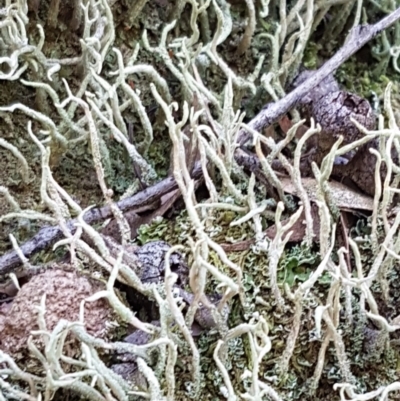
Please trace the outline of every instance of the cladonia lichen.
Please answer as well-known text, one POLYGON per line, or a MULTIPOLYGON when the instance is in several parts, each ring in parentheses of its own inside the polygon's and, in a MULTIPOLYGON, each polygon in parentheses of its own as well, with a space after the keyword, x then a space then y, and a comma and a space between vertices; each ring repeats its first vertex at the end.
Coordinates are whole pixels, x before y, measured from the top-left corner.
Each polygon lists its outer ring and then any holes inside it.
MULTIPOLYGON (((265 400, 387 400, 399 393, 397 344, 399 294, 400 214, 394 206, 399 194, 399 144, 398 84, 381 86, 376 130, 371 115, 367 128, 353 117, 357 140, 346 141, 332 133, 329 148, 320 163, 310 163, 309 169, 316 188, 312 196, 303 183, 301 164, 314 150, 309 144, 324 135, 323 127, 300 108, 289 110, 290 120, 282 120, 258 133, 247 123, 267 102, 276 102, 289 94, 293 80, 305 66, 319 67, 346 40, 349 28, 374 21, 395 10, 395 1, 353 0, 269 0, 255 1, 201 0, 140 1, 104 0, 57 1, 33 0, 4 0, 0 2, 0 79, 4 88, 0 96, 0 232, 0 253, 15 249, 24 267, 10 276, 16 292, 37 267, 64 260, 77 274, 95 277, 100 291, 79 297, 79 315, 74 320, 68 312, 58 316, 53 307, 47 307, 45 294, 31 309, 38 313, 27 340, 23 359, 0 341, 0 400, 51 400, 68 396, 92 400, 180 400, 197 398, 258 401, 265 400), (338 160, 362 148, 373 155, 372 206, 366 212, 338 206, 329 183, 338 160), (166 253, 164 276, 161 282, 145 281, 125 258, 127 246, 162 239, 173 246, 166 253), (168 175, 177 183, 173 190, 135 209, 135 223, 116 203, 135 194, 145 197, 149 189, 168 175), (96 206, 106 206, 122 242, 116 254, 111 252, 102 231, 107 223, 91 225, 84 218, 96 206), (21 245, 45 225, 59 226, 62 235, 34 256, 25 257, 21 245), (115 335, 113 339, 85 327, 95 306, 106 303, 115 318, 101 321, 115 335), (134 357, 137 376, 123 377, 112 369, 114 355, 122 351, 134 357), (179 251, 185 256, 189 269, 187 284, 179 284, 179 275, 170 264, 171 254, 179 251), (128 305, 130 289, 157 309, 159 324, 150 321, 139 304, 128 305), (152 341, 138 345, 121 341, 127 330, 139 330, 150 335, 152 341), (198 329, 196 316, 206 308, 213 326, 198 329), (287 175, 297 193, 289 196, 281 176, 287 175), (184 286, 192 301, 185 303, 179 285, 184 286), (329 31, 325 50, 317 42, 329 31), (250 134, 246 144, 239 145, 242 132, 250 134), (292 242, 298 231, 303 233, 298 245, 292 242), (59 321, 49 326, 47 313, 59 321), (71 337, 75 348, 68 348, 71 337)), ((356 56, 377 61, 373 67, 378 77, 399 72, 400 26, 398 21, 356 56)), ((12 335, 2 322, 12 320, 16 305, 0 309, 0 337, 12 335)), ((7 283, 0 283, 0 295, 6 294, 7 283)))

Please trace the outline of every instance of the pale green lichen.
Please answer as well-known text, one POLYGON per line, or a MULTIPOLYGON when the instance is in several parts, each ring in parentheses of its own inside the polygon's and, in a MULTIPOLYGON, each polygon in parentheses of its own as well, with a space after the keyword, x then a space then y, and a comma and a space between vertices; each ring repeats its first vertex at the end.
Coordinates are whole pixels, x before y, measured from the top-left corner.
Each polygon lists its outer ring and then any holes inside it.
MULTIPOLYGON (((105 343, 88 335, 82 328, 84 304, 79 322, 62 322, 51 332, 42 324, 34 335, 46 338, 51 346, 42 353, 29 342, 32 353, 51 374, 32 375, 16 365, 10 356, 0 353, 0 398, 50 399, 53 391, 66 388, 88 399, 127 400, 132 392, 140 396, 132 385, 110 371, 101 359, 96 348, 129 350, 140 355, 138 365, 150 387, 141 395, 156 401, 193 398, 265 400, 332 399, 332 387, 337 399, 370 399, 397 390, 396 377, 398 358, 394 351, 392 325, 400 297, 398 288, 399 214, 390 220, 388 208, 394 192, 388 179, 383 182, 383 198, 376 200, 372 219, 360 218, 349 233, 348 249, 354 261, 353 270, 349 271, 341 244, 336 242, 337 207, 331 202, 326 184, 335 156, 345 151, 336 144, 322 165, 313 169, 318 185, 317 202, 321 222, 319 242, 312 244, 313 230, 309 199, 303 188, 298 169, 303 142, 295 145, 295 162, 287 170, 302 199, 302 206, 288 198, 271 164, 274 157, 284 157, 281 144, 254 132, 254 142, 262 167, 279 194, 280 202, 265 198, 265 189, 257 187, 254 175, 248 179, 235 159, 237 135, 245 120, 240 108, 248 106, 252 114, 268 101, 281 99, 301 65, 318 68, 322 51, 333 52, 337 44, 332 40, 326 50, 317 40, 320 29, 331 29, 331 39, 346 36, 346 24, 355 24, 363 18, 361 1, 325 0, 270 1, 236 4, 224 0, 204 1, 141 1, 127 7, 123 1, 87 0, 72 3, 74 24, 81 29, 75 49, 69 49, 69 58, 51 58, 47 55, 64 53, 52 48, 45 28, 29 25, 27 1, 3 1, 0 12, 2 79, 34 92, 42 107, 0 94, 2 117, 19 126, 18 136, 4 139, 2 146, 22 163, 23 184, 35 186, 36 205, 27 207, 9 182, 1 187, 0 196, 7 198, 7 208, 0 220, 49 221, 62 225, 65 238, 56 245, 68 251, 78 267, 80 258, 109 278, 107 288, 86 302, 105 296, 123 320, 160 335, 154 342, 138 349, 119 343, 105 343), (91 197, 80 204, 72 194, 87 175, 96 185, 97 196, 111 207, 125 243, 130 241, 126 220, 113 201, 129 187, 135 187, 132 163, 140 169, 141 180, 148 185, 166 173, 171 147, 173 175, 183 196, 184 210, 172 219, 159 219, 139 229, 138 243, 161 239, 182 247, 191 268, 190 287, 195 296, 185 320, 172 290, 176 276, 167 267, 165 287, 145 284, 122 260, 122 253, 113 258, 97 230, 82 220, 85 207, 93 203, 91 197), (117 279, 157 302, 161 317, 161 330, 138 319, 119 299, 113 285, 117 279), (218 292, 223 302, 214 310, 218 327, 192 339, 189 328, 203 295, 218 292), (209 199, 198 201, 185 157, 190 132, 197 142, 209 199), (65 334, 72 331, 81 344, 83 359, 62 359, 65 334), (307 229, 304 244, 291 247, 289 234, 304 207, 307 229), (228 253, 220 245, 255 239, 244 251, 228 253), (78 185, 65 179, 75 162, 82 165, 78 185), (70 215, 79 215, 79 230, 72 236, 65 224, 70 215), (66 377, 57 373, 61 358, 64 363, 74 365, 76 372, 66 377), (159 349, 159 360, 154 364, 146 358, 149 347, 159 349), (275 223, 276 235, 272 240, 265 237, 264 230, 275 223), (231 307, 227 326, 222 315, 226 302, 231 307), (240 43, 240 60, 230 55, 237 53, 231 43, 240 43), (126 11, 128 15, 123 31, 119 28, 126 11), (27 153, 23 142, 35 143, 27 153), (91 240, 91 245, 80 236, 84 231, 91 240), (68 183, 59 185, 56 173, 68 183), (264 158, 265 145, 273 152, 264 158)), ((397 25, 374 42, 373 54, 381 61, 372 73, 353 60, 339 69, 338 79, 367 98, 372 91, 385 102, 385 121, 382 116, 378 132, 366 134, 398 147, 399 131, 393 109, 399 92, 384 88, 394 71, 398 71, 399 29, 397 25)), ((392 12, 394 1, 373 2, 363 15, 374 21, 377 14, 392 12)), ((56 0, 51 6, 50 25, 55 29, 69 8, 56 0)), ((387 165, 389 179, 400 170, 382 146, 380 159, 387 165)), ((283 141, 292 142, 296 126, 283 141)), ((38 321, 41 325, 45 309, 41 307, 38 321)), ((319 131, 312 125, 307 136, 319 131)), ((46 258, 57 256, 50 251, 46 258)))

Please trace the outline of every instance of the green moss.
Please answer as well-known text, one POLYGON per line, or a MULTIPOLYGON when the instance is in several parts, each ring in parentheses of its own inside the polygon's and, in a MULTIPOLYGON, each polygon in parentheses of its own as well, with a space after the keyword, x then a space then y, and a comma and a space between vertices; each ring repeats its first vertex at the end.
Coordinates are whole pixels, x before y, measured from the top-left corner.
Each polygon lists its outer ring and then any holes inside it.
POLYGON ((322 45, 311 41, 309 41, 307 45, 304 53, 303 64, 305 68, 313 70, 319 68, 320 66, 319 58, 318 56, 321 49, 322 45))
POLYGON ((383 94, 388 83, 396 77, 383 75, 375 77, 373 71, 367 63, 358 62, 353 59, 351 59, 339 67, 337 71, 336 76, 340 84, 344 86, 349 92, 357 93, 358 95, 367 99, 371 99, 371 96, 374 92, 378 97, 382 97, 383 94))

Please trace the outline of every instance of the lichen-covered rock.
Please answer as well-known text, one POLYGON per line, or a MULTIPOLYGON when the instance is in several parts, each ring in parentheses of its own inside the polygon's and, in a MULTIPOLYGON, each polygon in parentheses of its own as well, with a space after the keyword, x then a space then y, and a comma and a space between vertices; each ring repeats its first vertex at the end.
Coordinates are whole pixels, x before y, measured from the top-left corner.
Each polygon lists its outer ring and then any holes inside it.
MULTIPOLYGON (((21 288, 8 310, 0 325, 0 349, 11 355, 17 360, 27 355, 27 343, 32 331, 39 329, 38 322, 38 307, 44 294, 46 294, 45 312, 45 320, 48 331, 52 331, 61 318, 72 322, 79 321, 79 312, 81 301, 105 288, 103 284, 75 271, 70 271, 61 268, 66 266, 58 266, 57 268, 48 270, 35 276, 21 288)), ((101 299, 94 302, 86 302, 84 318, 86 331, 93 336, 105 339, 110 335, 108 322, 113 319, 113 312, 107 300, 101 299)), ((80 352, 80 348, 76 339, 70 334, 66 340, 64 353, 69 356, 73 356, 80 352)), ((34 343, 41 349, 43 345, 43 336, 33 336, 34 343)))
MULTIPOLYGON (((123 261, 136 273, 143 283, 160 282, 164 280, 165 270, 165 258, 167 253, 171 247, 166 241, 152 241, 142 246, 128 245, 124 250, 123 261)), ((170 270, 178 275, 177 283, 182 286, 186 285, 189 273, 189 269, 186 263, 183 255, 178 252, 175 252, 170 255, 170 270)), ((113 238, 106 236, 102 236, 113 257, 117 257, 119 252, 122 250, 122 246, 116 242, 113 238)))
POLYGON ((367 129, 370 130, 374 128, 376 123, 376 117, 368 101, 355 94, 342 91, 336 91, 321 97, 317 102, 313 102, 312 107, 312 114, 316 122, 321 125, 322 131, 319 137, 318 144, 321 152, 329 152, 334 143, 338 140, 340 136, 344 136, 342 146, 353 142, 363 137, 365 135, 352 123, 351 118, 357 121, 367 129))
MULTIPOLYGON (((138 260, 137 273, 143 282, 158 282, 163 280, 165 272, 165 258, 167 253, 172 246, 164 241, 153 241, 135 249, 133 251, 138 260)), ((184 285, 186 282, 188 274, 188 268, 182 255, 178 252, 173 252, 170 257, 170 265, 171 271, 177 274, 179 283, 184 285)))
MULTIPOLYGON (((364 135, 351 120, 356 120, 368 130, 374 130, 376 123, 376 116, 371 106, 367 100, 355 94, 340 90, 338 84, 333 75, 329 75, 301 100, 302 113, 308 118, 312 117, 317 125, 321 125, 321 132, 307 140, 306 151, 301 161, 301 170, 303 177, 312 175, 311 163, 314 162, 319 165, 338 139, 342 137, 341 147, 347 145, 364 137, 364 135)), ((336 159, 333 174, 343 178, 350 179, 361 189, 372 196, 375 191, 375 183, 374 176, 376 157, 368 151, 368 147, 379 148, 377 139, 336 159)), ((293 87, 297 87, 312 76, 314 72, 305 70, 293 81, 293 87)), ((381 172, 381 177, 386 176, 386 169, 382 165, 381 172)))

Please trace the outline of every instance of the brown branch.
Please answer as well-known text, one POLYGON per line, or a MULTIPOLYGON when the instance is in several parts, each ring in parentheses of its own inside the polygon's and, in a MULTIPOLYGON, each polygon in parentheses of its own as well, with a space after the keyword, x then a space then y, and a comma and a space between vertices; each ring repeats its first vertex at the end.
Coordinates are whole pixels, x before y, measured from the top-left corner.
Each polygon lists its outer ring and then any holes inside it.
MULTIPOLYGON (((152 204, 161 198, 165 194, 178 188, 176 181, 173 177, 168 177, 155 185, 117 203, 117 205, 122 212, 135 209, 139 212, 152 204)), ((24 255, 28 258, 40 251, 49 247, 63 236, 60 226, 45 226, 36 235, 20 247, 24 255)), ((15 251, 10 251, 0 257, 0 276, 10 272, 21 263, 20 259, 15 251)), ((105 220, 113 216, 109 206, 94 209, 87 211, 84 215, 84 220, 89 224, 94 224, 105 220)), ((192 172, 192 178, 197 179, 201 177, 202 169, 198 162, 192 172)), ((73 233, 76 231, 75 223, 77 223, 77 219, 72 219, 67 224, 68 229, 73 233)))
MULTIPOLYGON (((290 110, 296 106, 304 96, 335 70, 355 53, 383 30, 387 28, 400 19, 400 7, 374 25, 360 25, 353 28, 346 42, 331 59, 330 59, 304 82, 291 92, 277 102, 266 105, 253 120, 246 124, 253 129, 258 131, 269 126, 284 116, 290 110)), ((250 135, 245 129, 242 129, 239 134, 239 142, 241 146, 249 139, 250 135)))

